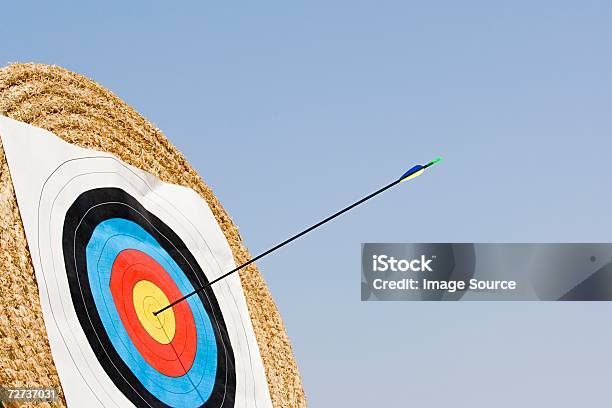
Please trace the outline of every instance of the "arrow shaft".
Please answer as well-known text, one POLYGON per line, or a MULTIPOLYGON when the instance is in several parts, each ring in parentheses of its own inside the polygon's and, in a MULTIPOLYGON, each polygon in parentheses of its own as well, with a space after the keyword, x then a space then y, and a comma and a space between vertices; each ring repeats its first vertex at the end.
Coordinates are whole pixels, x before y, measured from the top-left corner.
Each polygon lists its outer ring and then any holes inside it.
POLYGON ((153 313, 156 317, 160 313, 168 309, 211 286, 254 262, 279 249, 310 232, 315 229, 332 220, 370 199, 393 187, 413 174, 426 168, 434 164, 435 160, 424 166, 418 168, 413 171, 403 175, 402 177, 392 182, 335 213, 296 234, 282 242, 240 265, 206 284, 201 286, 157 311, 153 313))

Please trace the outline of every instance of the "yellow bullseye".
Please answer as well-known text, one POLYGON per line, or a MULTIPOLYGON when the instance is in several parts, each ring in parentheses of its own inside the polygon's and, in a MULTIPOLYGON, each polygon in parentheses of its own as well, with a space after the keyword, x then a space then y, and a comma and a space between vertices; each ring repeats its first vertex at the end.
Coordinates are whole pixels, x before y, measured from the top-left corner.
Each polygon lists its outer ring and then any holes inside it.
POLYGON ((161 344, 167 344, 171 342, 175 334, 176 326, 174 313, 171 309, 157 316, 152 313, 156 311, 170 303, 163 291, 157 286, 151 282, 146 280, 141 280, 136 283, 132 292, 135 311, 140 322, 149 335, 161 344))

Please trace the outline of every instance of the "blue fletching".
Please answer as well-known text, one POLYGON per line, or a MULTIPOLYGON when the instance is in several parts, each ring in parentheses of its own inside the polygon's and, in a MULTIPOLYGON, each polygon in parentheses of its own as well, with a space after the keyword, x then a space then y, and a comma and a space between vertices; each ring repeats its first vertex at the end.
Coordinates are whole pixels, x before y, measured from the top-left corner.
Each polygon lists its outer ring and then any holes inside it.
POLYGON ((424 167, 421 165, 416 165, 410 169, 403 174, 399 179, 401 180, 418 171, 422 169, 424 167))

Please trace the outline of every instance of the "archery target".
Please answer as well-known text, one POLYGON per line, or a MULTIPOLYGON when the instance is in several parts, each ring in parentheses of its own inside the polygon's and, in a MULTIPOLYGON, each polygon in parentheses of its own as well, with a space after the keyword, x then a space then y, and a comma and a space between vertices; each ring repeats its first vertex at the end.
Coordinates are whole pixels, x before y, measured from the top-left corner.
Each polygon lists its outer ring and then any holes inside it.
POLYGON ((125 394, 137 401, 141 398, 148 401, 151 395, 168 405, 175 406, 185 403, 191 406, 198 406, 212 399, 220 403, 226 399, 234 401, 235 384, 234 359, 225 324, 214 293, 205 291, 156 316, 153 313, 183 295, 208 282, 187 250, 178 251, 185 246, 171 230, 145 209, 131 196, 120 189, 101 188, 82 193, 67 212, 62 242, 71 295, 78 317, 90 344, 103 347, 101 363, 125 394))
POLYGON ((76 406, 105 406, 271 407, 265 374, 238 276, 231 276, 156 316, 153 312, 236 267, 229 246, 206 203, 192 190, 162 182, 153 176, 128 165, 113 156, 73 146, 45 131, 0 117, 0 128, 38 280, 45 323, 53 355, 68 404, 76 406))

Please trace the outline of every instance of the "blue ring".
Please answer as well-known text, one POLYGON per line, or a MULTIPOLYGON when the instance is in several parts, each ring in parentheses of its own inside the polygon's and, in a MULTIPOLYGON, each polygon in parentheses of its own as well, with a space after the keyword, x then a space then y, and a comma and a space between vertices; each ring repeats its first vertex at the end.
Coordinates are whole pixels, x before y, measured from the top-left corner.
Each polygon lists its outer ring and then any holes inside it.
POLYGON ((116 309, 110 289, 110 278, 113 264, 118 254, 125 249, 134 249, 146 253, 163 267, 183 294, 193 291, 194 287, 173 259, 148 232, 134 222, 119 218, 113 218, 104 221, 97 225, 86 248, 87 269, 92 295, 101 320, 108 336, 115 349, 124 362, 147 390, 162 402, 172 406, 182 405, 197 406, 204 404, 210 396, 214 387, 217 368, 217 345, 211 321, 199 298, 193 297, 187 300, 191 308, 195 320, 197 338, 196 353, 193 365, 185 375, 178 377, 166 376, 147 363, 137 350, 127 332, 116 309))

